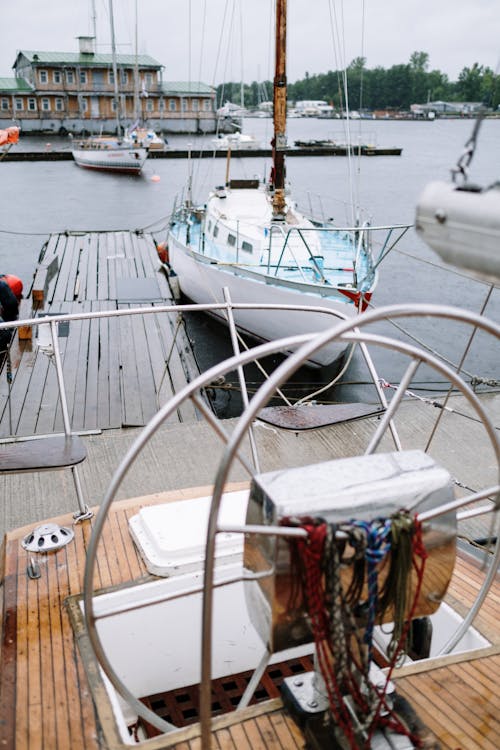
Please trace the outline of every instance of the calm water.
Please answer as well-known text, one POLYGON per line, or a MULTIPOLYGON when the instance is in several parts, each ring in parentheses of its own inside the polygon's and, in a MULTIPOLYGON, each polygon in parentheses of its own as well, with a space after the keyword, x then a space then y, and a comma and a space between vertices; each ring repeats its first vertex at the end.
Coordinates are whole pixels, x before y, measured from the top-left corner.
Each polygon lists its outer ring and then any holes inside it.
MULTIPOLYGON (((0 209, 0 271, 18 274, 29 289, 39 253, 49 233, 67 230, 157 229, 157 239, 164 239, 166 224, 174 202, 186 184, 188 165, 186 161, 162 159, 149 161, 140 177, 93 173, 79 168, 72 162, 0 163, 1 194, 0 209)), ((417 199, 426 184, 435 179, 447 180, 472 131, 472 120, 437 121, 433 122, 368 121, 351 125, 353 140, 403 148, 402 157, 364 158, 354 166, 351 182, 359 186, 360 204, 369 211, 373 224, 413 223, 417 199)), ((431 302, 455 305, 479 312, 488 289, 483 284, 393 253, 381 266, 379 286, 374 301, 376 305, 404 302, 431 302)), ((288 159, 287 172, 295 197, 306 206, 310 202, 341 223, 349 221, 345 205, 349 198, 347 160, 343 157, 296 157, 288 159), (319 205, 313 196, 318 194, 323 196, 319 205)), ((500 120, 483 122, 475 156, 471 165, 471 179, 484 187, 499 179, 500 120)), ((297 138, 334 138, 345 141, 341 121, 293 119, 289 123, 288 136, 290 142, 297 138)), ((200 159, 193 163, 194 195, 201 203, 211 187, 224 181, 225 159, 200 159)), ((479 336, 466 362, 468 371, 490 378, 498 377, 498 350, 479 336)), ((421 320, 408 326, 418 336, 426 336, 432 345, 448 354, 455 362, 461 355, 455 344, 465 345, 465 337, 448 330, 430 328, 421 320)), ((203 321, 194 331, 198 353, 205 363, 219 356, 217 328, 203 321)), ((269 160, 258 158, 233 159, 232 177, 267 176, 270 166, 269 160)), ((399 246, 404 251, 438 263, 437 258, 411 230, 399 246)), ((269 142, 272 122, 268 119, 246 119, 243 130, 269 142)), ((381 375, 390 381, 399 376, 393 355, 378 351, 375 359, 381 375)), ((24 137, 19 149, 45 148, 48 140, 54 149, 69 145, 66 139, 32 139, 24 137)), ((172 147, 193 143, 193 151, 211 138, 169 137, 172 147)), ((500 292, 495 288, 486 315, 496 320, 500 318, 500 292)), ((349 380, 366 380, 360 360, 356 358, 348 373, 349 380)))

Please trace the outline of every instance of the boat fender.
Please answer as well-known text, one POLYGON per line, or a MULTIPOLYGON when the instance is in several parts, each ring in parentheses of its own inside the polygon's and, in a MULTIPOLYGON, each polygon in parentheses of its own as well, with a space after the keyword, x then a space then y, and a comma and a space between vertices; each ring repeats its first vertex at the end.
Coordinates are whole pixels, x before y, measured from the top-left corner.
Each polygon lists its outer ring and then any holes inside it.
POLYGON ((1 274, 0 279, 4 281, 10 288, 13 293, 16 297, 19 303, 22 296, 23 289, 23 285, 21 280, 16 276, 9 274, 1 274))
POLYGON ((166 242, 162 242, 157 244, 157 252, 160 259, 162 263, 168 263, 169 261, 169 257, 168 246, 166 242))

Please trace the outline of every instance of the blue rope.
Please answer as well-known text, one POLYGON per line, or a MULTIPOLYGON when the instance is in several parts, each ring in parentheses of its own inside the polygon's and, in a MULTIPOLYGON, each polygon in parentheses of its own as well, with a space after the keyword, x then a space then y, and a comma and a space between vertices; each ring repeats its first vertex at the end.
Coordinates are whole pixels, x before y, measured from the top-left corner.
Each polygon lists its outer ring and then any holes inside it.
POLYGON ((351 521, 352 525, 362 529, 366 536, 366 543, 365 556, 367 567, 368 593, 368 613, 367 624, 363 640, 368 648, 368 663, 372 662, 373 640, 373 633, 377 611, 378 593, 378 575, 377 566, 385 557, 391 549, 391 519, 377 519, 370 522, 355 520, 351 521))

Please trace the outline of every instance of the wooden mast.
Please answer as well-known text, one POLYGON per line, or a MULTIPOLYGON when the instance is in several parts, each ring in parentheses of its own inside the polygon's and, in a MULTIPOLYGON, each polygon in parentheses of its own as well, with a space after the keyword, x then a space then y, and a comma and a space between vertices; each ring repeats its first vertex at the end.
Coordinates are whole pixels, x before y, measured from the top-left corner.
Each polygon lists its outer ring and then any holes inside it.
POLYGON ((284 150, 286 146, 286 110, 287 96, 286 73, 286 0, 276 0, 276 39, 275 62, 275 73, 273 91, 273 117, 274 123, 273 154, 274 176, 273 180, 274 190, 272 206, 274 220, 284 220, 285 212, 285 157, 284 150))

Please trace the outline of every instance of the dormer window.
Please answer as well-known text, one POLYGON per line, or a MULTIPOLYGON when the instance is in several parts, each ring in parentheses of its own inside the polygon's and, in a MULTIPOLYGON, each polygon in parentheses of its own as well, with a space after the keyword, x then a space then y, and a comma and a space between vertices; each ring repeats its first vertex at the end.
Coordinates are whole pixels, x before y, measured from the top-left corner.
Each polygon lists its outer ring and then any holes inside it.
POLYGON ((47 84, 48 82, 48 71, 46 70, 40 70, 39 73, 39 79, 41 84, 47 84))

